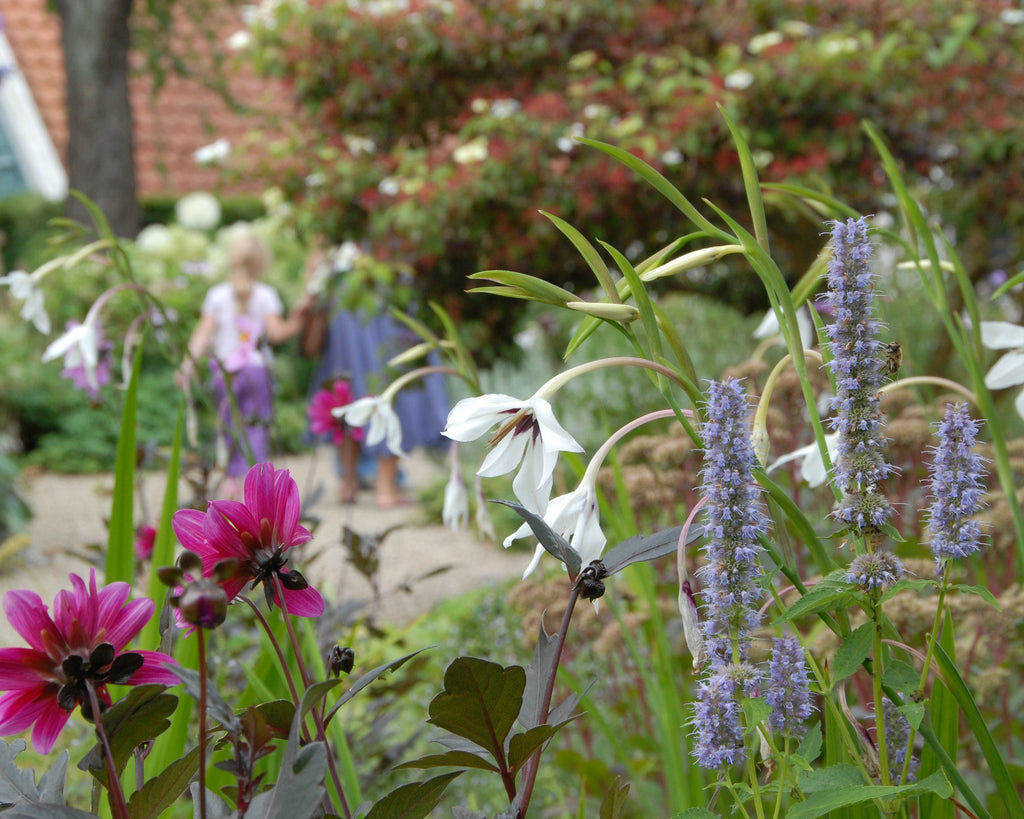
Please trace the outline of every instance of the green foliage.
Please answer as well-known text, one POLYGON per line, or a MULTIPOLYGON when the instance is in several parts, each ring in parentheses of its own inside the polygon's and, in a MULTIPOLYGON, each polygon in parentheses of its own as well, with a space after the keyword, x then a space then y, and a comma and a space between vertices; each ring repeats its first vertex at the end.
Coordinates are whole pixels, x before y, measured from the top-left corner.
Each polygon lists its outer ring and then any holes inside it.
POLYGON ((45 249, 47 239, 56 232, 48 227, 48 222, 62 212, 62 204, 49 201, 37 194, 26 193, 0 198, 0 232, 4 238, 3 249, 3 264, 4 272, 16 269, 32 269, 33 263, 45 249))

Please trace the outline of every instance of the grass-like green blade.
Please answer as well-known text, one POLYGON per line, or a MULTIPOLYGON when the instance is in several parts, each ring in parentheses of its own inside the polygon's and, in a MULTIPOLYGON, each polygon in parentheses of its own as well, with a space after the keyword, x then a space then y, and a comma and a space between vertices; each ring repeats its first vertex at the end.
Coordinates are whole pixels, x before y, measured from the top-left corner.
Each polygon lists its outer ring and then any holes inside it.
POLYGON ((757 170, 748 144, 741 131, 721 103, 718 108, 728 127, 740 160, 741 173, 756 238, 759 245, 766 254, 770 254, 766 217, 757 170))
POLYGON ((935 658, 947 689, 954 698, 988 765, 990 774, 1006 810, 1005 816, 1015 819, 1024 819, 1024 806, 1004 761, 970 692, 963 680, 954 662, 940 642, 935 647, 935 658))
MULTIPOLYGON (((933 685, 929 702, 930 717, 938 742, 950 757, 956 756, 959 722, 959 716, 955 700, 941 680, 936 679, 933 685)), ((934 819, 952 819, 955 815, 955 805, 949 800, 940 798, 932 794, 924 794, 920 800, 920 811, 922 816, 934 817, 934 819)), ((923 778, 942 767, 936 752, 931 746, 926 744, 922 752, 919 776, 923 778)), ((949 657, 955 658, 955 642, 953 621, 947 609, 941 642, 949 657)))
POLYGON ((621 299, 607 266, 594 246, 582 233, 566 221, 555 215, 542 210, 541 214, 551 221, 574 245, 592 270, 611 303, 621 303, 621 299))
POLYGON ((114 488, 111 507, 105 568, 105 582, 110 583, 116 581, 132 582, 134 571, 134 494, 135 488, 137 396, 142 350, 141 345, 135 351, 130 381, 125 394, 121 426, 116 455, 114 488))

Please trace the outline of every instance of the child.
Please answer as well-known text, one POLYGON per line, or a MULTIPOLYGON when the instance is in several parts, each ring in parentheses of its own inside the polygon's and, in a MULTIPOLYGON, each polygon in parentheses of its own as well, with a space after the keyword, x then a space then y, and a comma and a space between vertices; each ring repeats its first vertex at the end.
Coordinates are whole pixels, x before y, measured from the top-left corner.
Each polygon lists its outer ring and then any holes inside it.
POLYGON ((311 297, 305 296, 287 318, 283 317, 282 303, 275 289, 260 280, 269 268, 271 259, 269 248, 262 239, 246 233, 233 240, 228 250, 228 281, 210 288, 204 300, 199 321, 188 343, 188 351, 175 380, 181 388, 194 373, 194 365, 212 344, 211 368, 214 374, 213 386, 222 433, 229 452, 225 488, 228 497, 238 497, 240 482, 251 464, 267 461, 269 453, 269 426, 273 415, 270 344, 278 344, 299 333, 311 306, 311 297), (225 373, 229 381, 244 428, 237 430, 225 373))

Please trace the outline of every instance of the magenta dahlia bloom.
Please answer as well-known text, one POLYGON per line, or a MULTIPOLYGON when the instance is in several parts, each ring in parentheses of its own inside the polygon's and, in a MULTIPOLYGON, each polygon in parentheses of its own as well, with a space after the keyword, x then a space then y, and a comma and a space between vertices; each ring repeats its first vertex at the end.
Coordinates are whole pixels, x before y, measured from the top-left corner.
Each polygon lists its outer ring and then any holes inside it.
POLYGON ((251 467, 244 481, 243 502, 227 500, 212 501, 205 513, 194 510, 179 510, 171 522, 182 547, 201 556, 204 577, 210 577, 218 563, 228 560, 237 561, 237 568, 231 576, 219 582, 230 600, 237 596, 247 584, 264 584, 268 601, 282 605, 274 578, 279 578, 285 597, 284 604, 290 614, 317 617, 324 612, 324 600, 298 571, 287 569, 287 550, 312 540, 311 532, 299 524, 300 505, 298 487, 288 470, 277 470, 268 462, 251 467))
POLYGON ((62 590, 55 596, 52 619, 38 594, 27 590, 9 591, 2 601, 9 622, 30 646, 0 649, 0 690, 7 692, 0 696, 0 735, 13 735, 33 727, 32 744, 37 753, 48 754, 75 707, 80 705, 87 720, 93 717, 87 686, 93 687, 102 710, 111 703, 107 684, 135 685, 148 683, 177 684, 180 680, 164 666, 176 662, 169 656, 160 652, 123 650, 151 618, 156 605, 145 597, 127 603, 130 587, 126 582, 114 582, 98 590, 94 571, 90 571, 89 588, 79 576, 71 574, 72 591, 62 590))
POLYGON ((341 444, 350 435, 354 440, 361 441, 365 436, 364 430, 347 426, 342 418, 334 415, 331 410, 351 404, 354 399, 349 382, 338 378, 327 388, 320 390, 313 395, 308 411, 311 424, 310 429, 313 434, 318 435, 330 433, 334 444, 341 444))

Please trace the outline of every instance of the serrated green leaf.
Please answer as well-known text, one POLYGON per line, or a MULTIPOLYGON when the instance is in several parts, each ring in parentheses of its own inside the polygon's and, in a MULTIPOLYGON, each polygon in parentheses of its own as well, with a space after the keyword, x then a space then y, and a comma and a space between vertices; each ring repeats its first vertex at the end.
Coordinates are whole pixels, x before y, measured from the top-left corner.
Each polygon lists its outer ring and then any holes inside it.
POLYGON ((869 621, 865 623, 844 637, 835 655, 832 680, 834 685, 855 673, 860 667, 871 651, 874 627, 874 623, 869 621))
POLYGON ((752 735, 758 731, 758 726, 763 722, 767 720, 773 710, 767 703, 764 698, 743 698, 740 703, 744 715, 745 735, 752 735))
POLYGON ((838 787, 853 785, 866 784, 863 771, 857 766, 850 764, 837 764, 801 773, 798 780, 800 790, 806 794, 829 790, 838 787))
POLYGON ((555 725, 542 725, 534 727, 523 733, 514 734, 511 738, 509 744, 508 760, 509 766, 512 770, 519 770, 534 752, 551 738, 559 730, 572 719, 555 725))
POLYGON ((804 616, 826 611, 845 609, 852 600, 854 596, 850 586, 843 581, 833 580, 825 578, 812 588, 775 620, 775 625, 804 616))
POLYGON ((909 664, 901 660, 891 660, 887 665, 883 674, 883 684, 901 692, 909 694, 917 691, 920 681, 920 674, 909 664))
POLYGON ((915 731, 919 729, 925 713, 925 706, 923 702, 908 702, 897 707, 897 710, 905 716, 911 726, 915 731))
POLYGON ((880 599, 883 603, 898 594, 907 591, 920 591, 927 589, 935 588, 937 584, 934 580, 925 578, 909 579, 904 578, 898 581, 887 589, 880 599))
POLYGON ((450 767, 471 768, 492 771, 497 773, 501 772, 497 766, 473 752, 467 751, 450 750, 444 753, 427 755, 403 763, 395 767, 399 769, 426 769, 440 767, 450 767))
POLYGON ((459 657, 449 665, 444 674, 444 690, 430 702, 428 722, 477 744, 498 760, 503 758, 505 741, 521 709, 526 680, 525 670, 518 666, 505 667, 479 658, 459 657))
POLYGON ((423 782, 413 783, 401 786, 390 793, 372 807, 364 819, 423 819, 438 805, 446 787, 463 771, 458 771, 439 776, 423 782))
POLYGON ((950 588, 964 594, 970 594, 979 596, 997 610, 1001 610, 1001 605, 998 599, 992 594, 991 590, 984 586, 960 584, 953 584, 950 588))
POLYGON ((175 761, 156 776, 148 780, 141 789, 132 794, 128 806, 131 819, 159 819, 164 810, 170 807, 186 790, 198 767, 199 746, 198 745, 183 757, 175 761))
POLYGON ((810 728, 797 749, 796 754, 800 756, 809 763, 813 762, 819 757, 822 747, 822 735, 820 723, 815 722, 810 728))

